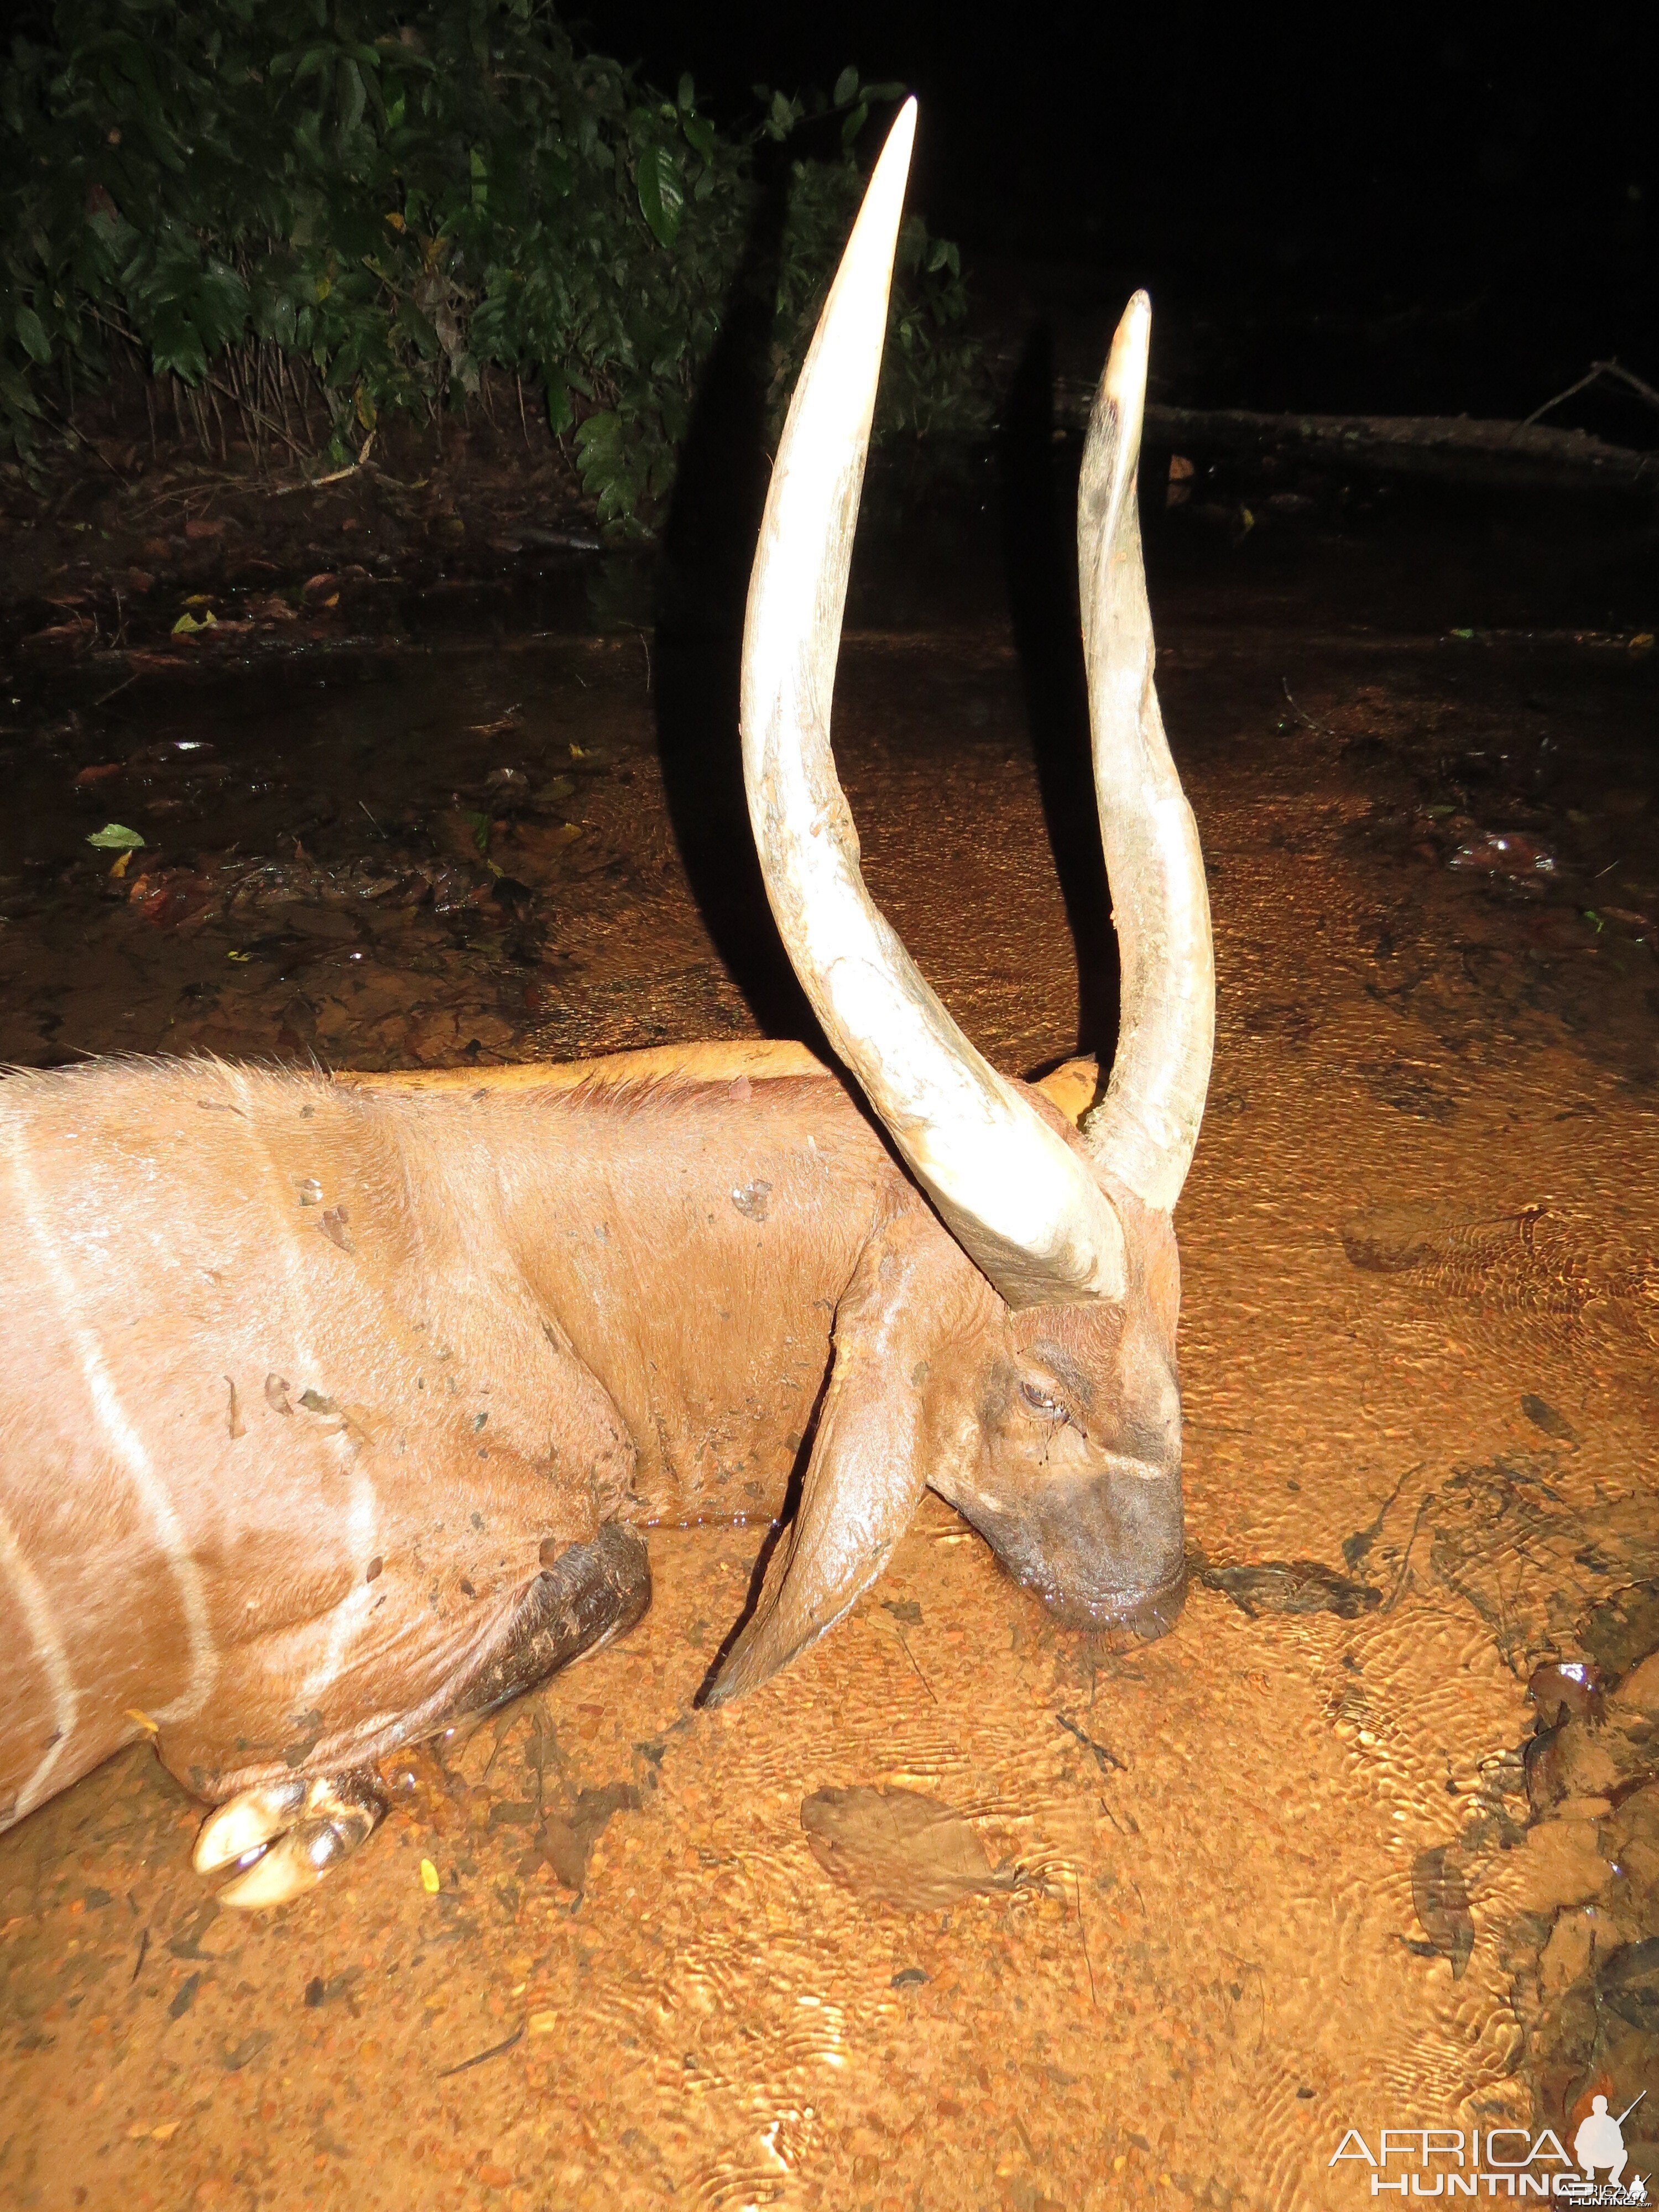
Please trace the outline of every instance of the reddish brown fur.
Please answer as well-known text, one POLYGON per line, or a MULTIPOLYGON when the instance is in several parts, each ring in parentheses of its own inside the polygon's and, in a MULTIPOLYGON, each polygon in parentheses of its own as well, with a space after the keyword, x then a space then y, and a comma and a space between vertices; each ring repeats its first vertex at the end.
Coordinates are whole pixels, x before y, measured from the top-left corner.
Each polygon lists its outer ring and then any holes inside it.
POLYGON ((0 1285, 0 1499, 14 1547, 0 1584, 0 1819, 27 1809, 147 1728, 179 1778, 212 1799, 292 1769, 322 1774, 366 1761, 435 1726, 547 1559, 612 1520, 776 1516, 836 1353, 801 1522, 819 1481, 886 1489, 896 1525, 859 1528, 848 1588, 830 1576, 765 1671, 828 1625, 874 1574, 928 1479, 996 1535, 1014 1500, 997 1470, 1006 1432, 1030 1427, 1019 1375, 1046 1371, 1114 1401, 1164 1402, 1123 1370, 1169 1364, 1178 1286, 1167 1222, 1130 1223, 1144 1275, 1128 1310, 1074 1306, 1012 1315, 945 1233, 842 1081, 827 1073, 737 1080, 594 1079, 575 1087, 353 1090, 319 1078, 194 1064, 108 1064, 4 1084, 10 1263, 0 1285))

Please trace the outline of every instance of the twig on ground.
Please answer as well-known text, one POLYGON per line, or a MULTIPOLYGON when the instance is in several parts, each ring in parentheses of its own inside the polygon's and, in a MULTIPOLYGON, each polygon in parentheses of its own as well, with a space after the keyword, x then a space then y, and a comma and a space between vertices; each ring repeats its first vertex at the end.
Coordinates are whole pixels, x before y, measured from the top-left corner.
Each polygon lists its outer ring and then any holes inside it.
POLYGON ((1080 1936, 1087 1972, 1091 2003, 1097 2011, 1099 2006, 1084 1911, 1080 1870, 1073 1869, 1080 1936))
POLYGON ((1614 358, 1603 362, 1594 362, 1585 374, 1544 404, 1525 418, 1522 427, 1531 426, 1564 401, 1605 378, 1620 381, 1651 405, 1659 408, 1659 392, 1624 367, 1614 358))
POLYGON ((304 480, 298 483, 273 486, 274 495, 285 495, 291 493, 319 489, 346 480, 364 470, 368 465, 368 456, 374 441, 375 432, 370 431, 354 463, 317 478, 304 480))
POLYGON ((1331 732, 1306 713, 1295 700, 1285 678, 1281 678, 1281 688, 1294 719, 1312 732, 1325 738, 1330 736, 1331 732))
POLYGON ((454 2065, 440 2070, 435 2077, 439 2080, 450 2078, 508 2052, 524 2039, 528 2023, 527 2019, 509 2036, 495 2045, 480 2051, 454 2065))

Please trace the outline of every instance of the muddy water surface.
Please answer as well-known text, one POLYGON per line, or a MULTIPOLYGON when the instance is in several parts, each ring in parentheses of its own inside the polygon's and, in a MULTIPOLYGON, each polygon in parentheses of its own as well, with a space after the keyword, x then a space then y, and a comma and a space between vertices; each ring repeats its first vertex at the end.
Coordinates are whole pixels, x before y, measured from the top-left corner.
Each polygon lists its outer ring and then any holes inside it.
MULTIPOLYGON (((1654 1090, 1659 857, 1655 660, 1620 637, 1362 630, 1315 614, 1310 596, 1270 610, 1185 586, 1162 620, 1164 702, 1212 867, 1221 1017, 1210 1115, 1182 1210, 1191 1596, 1173 1634, 1126 1649, 1056 1632, 951 1512, 930 1502, 883 1580, 832 1636, 747 1705, 709 1714, 693 1698, 744 1605, 763 1530, 658 1531, 643 1627, 480 1729, 387 1769, 394 1809, 380 1835, 308 1904, 259 1919, 220 1911, 187 1862, 199 1811, 136 1748, 0 1839, 0 2195, 18 2206, 295 2206, 1356 2207, 1372 2197, 1363 2160, 1330 2164, 1349 2128, 1571 2129, 1598 2087, 1627 2106, 1636 2168, 1659 2171, 1659 1683, 1641 1663, 1659 1640, 1659 1103, 1654 1090)), ((606 634, 453 635, 442 651, 345 645, 269 663, 198 659, 10 688, 0 1052, 35 1065, 111 1049, 200 1050, 368 1066, 564 1056, 789 1023, 718 747, 730 654, 617 625, 606 634), (146 837, 121 874, 84 838, 112 820, 146 837)), ((1080 822, 1067 682, 1035 669, 1019 627, 978 619, 849 634, 838 698, 837 745, 876 892, 959 1018, 1000 1066, 1024 1071, 1110 1039, 1106 917, 1080 822)))

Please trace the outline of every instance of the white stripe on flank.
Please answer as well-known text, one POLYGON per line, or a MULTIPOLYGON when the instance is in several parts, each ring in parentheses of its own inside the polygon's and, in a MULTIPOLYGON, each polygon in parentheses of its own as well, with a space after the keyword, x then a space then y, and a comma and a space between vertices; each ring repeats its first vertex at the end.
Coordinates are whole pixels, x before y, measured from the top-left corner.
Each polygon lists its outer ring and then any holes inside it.
MULTIPOLYGON (((330 1617, 325 1648, 317 1665, 309 1670, 295 1698, 296 1709, 309 1707, 319 1695, 337 1680, 343 1667, 347 1644, 355 1637, 381 1595, 360 1576, 347 1595, 336 1605, 330 1617)), ((378 1518, 378 1498, 371 1479, 359 1464, 351 1471, 351 1495, 348 1517, 353 1559, 364 1566, 374 1551, 378 1518)), ((342 1447, 350 1449, 349 1439, 341 1437, 342 1447)))
POLYGON ((216 1678, 220 1662, 212 1636, 202 1574, 170 1496, 139 1434, 129 1419, 94 1332, 81 1319, 77 1288, 58 1243, 42 1219, 41 1199, 27 1155, 26 1133, 19 1116, 7 1116, 7 1125, 22 1215, 56 1294, 60 1314, 75 1345, 94 1410, 110 1446, 125 1468, 154 1524, 159 1545, 177 1583, 190 1644, 190 1678, 181 1697, 154 1715, 163 1722, 191 1717, 202 1709, 216 1678))
POLYGON ((41 1661, 52 1688, 56 1734, 45 1755, 20 1790, 12 1812, 20 1819, 45 1798, 51 1773, 66 1751, 76 1723, 79 1700, 66 1655, 43 1584, 23 1553, 10 1522, 0 1510, 0 1559, 15 1587, 30 1629, 35 1656, 41 1661))
MULTIPOLYGON (((307 1261, 311 1248, 302 1240, 315 1234, 310 1219, 302 1228, 295 1218, 295 1189, 280 1171, 264 1137, 248 1073, 238 1067, 222 1071, 243 1106, 241 1127, 270 1193, 271 1209, 281 1230, 283 1270, 286 1279, 288 1335, 298 1369, 331 1396, 314 1351, 307 1261)), ((295 1710, 307 1708, 337 1680, 343 1666, 346 1646, 380 1595, 359 1578, 349 1594, 331 1611, 322 1653, 295 1692, 295 1710)), ((375 1551, 379 1498, 367 1469, 352 1461, 344 1559, 362 1569, 375 1551)), ((337 1441, 342 1455, 349 1458, 356 1448, 343 1428, 337 1441)))

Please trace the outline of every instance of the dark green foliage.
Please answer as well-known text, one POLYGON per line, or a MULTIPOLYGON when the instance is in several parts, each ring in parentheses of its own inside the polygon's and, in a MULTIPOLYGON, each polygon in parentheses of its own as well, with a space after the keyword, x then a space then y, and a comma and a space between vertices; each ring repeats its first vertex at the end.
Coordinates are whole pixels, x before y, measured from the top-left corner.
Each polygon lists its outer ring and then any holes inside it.
MULTIPOLYGON (((322 440, 336 460, 360 453, 383 415, 464 409, 492 366, 536 387, 556 434, 568 434, 602 521, 624 522, 656 505, 668 488, 697 375, 714 343, 757 216, 762 150, 787 161, 804 109, 777 94, 748 137, 720 132, 699 110, 689 76, 672 100, 651 93, 616 62, 581 53, 541 0, 58 0, 50 47, 19 40, 0 80, 4 240, 0 275, 0 436, 27 460, 53 419, 106 377, 122 348, 200 398, 228 399, 252 439, 309 447, 304 400, 327 409, 322 440)), ((979 414, 956 251, 912 220, 905 231, 881 422, 884 430, 974 428, 979 414)), ((827 159, 791 161, 775 323, 773 399, 781 410, 862 185, 851 149, 882 88, 863 88, 849 70, 835 88, 843 126, 827 159)))

